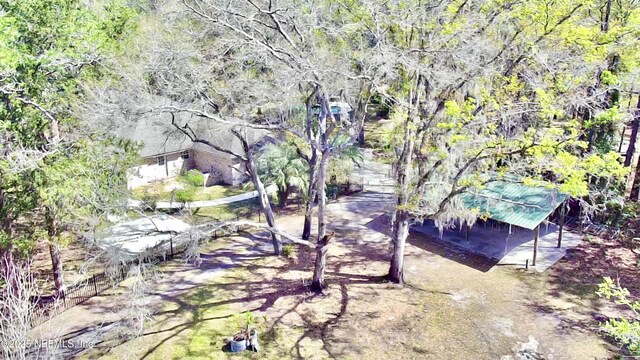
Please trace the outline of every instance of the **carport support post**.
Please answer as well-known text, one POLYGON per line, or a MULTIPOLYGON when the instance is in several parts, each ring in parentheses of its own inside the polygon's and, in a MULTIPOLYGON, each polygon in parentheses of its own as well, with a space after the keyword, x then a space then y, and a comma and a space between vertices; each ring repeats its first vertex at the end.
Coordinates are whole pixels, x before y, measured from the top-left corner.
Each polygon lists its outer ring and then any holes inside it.
POLYGON ((465 220, 464 224, 465 230, 465 241, 469 241, 469 226, 467 222, 465 220))
POLYGON ((532 262, 532 266, 536 266, 537 257, 538 249, 538 244, 540 232, 540 225, 538 225, 534 230, 534 236, 535 234, 534 241, 533 258, 532 262))
POLYGON ((560 210, 559 229, 557 248, 561 248, 562 240, 563 230, 565 219, 565 206, 564 202, 561 206, 560 210))

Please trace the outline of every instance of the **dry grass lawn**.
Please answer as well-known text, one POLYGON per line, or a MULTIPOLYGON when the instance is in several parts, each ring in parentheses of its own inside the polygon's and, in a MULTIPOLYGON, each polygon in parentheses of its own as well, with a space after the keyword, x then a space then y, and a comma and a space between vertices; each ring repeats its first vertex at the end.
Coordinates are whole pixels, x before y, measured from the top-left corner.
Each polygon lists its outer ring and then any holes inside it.
MULTIPOLYGON (((306 283, 311 275, 313 251, 299 247, 293 259, 275 258, 269 255, 268 239, 257 235, 238 236, 215 241, 202 248, 202 264, 197 268, 177 260, 162 265, 163 276, 149 298, 156 315, 139 338, 130 339, 107 333, 93 349, 77 354, 78 358, 213 359, 239 358, 262 359, 306 358, 311 359, 516 359, 528 352, 549 359, 605 359, 615 356, 615 348, 596 335, 600 314, 612 310, 593 293, 601 276, 624 273, 623 283, 637 294, 637 257, 604 242, 586 243, 542 275, 499 265, 484 259, 444 247, 436 240, 412 233, 408 244, 405 269, 407 285, 399 286, 385 282, 383 278, 388 266, 389 244, 378 230, 386 228, 384 216, 361 220, 360 225, 351 225, 364 215, 350 208, 352 218, 346 212, 334 211, 330 219, 339 232, 330 250, 327 269, 328 289, 322 296, 308 292, 306 283), (248 311, 267 321, 258 323, 262 352, 233 355, 223 352, 224 338, 236 332, 243 325, 239 315, 248 311), (603 252, 624 252, 625 262, 617 265, 596 261, 603 252)), ((106 295, 64 313, 76 323, 68 329, 78 334, 90 329, 90 324, 103 318, 102 312, 118 313, 114 295, 106 295)), ((284 226, 299 227, 300 217, 291 217, 284 226)))
MULTIPOLYGON (((136 188, 132 190, 132 197, 135 199, 142 200, 148 197, 156 198, 159 201, 170 201, 175 195, 176 191, 185 187, 183 184, 176 180, 171 180, 167 181, 154 183, 136 188)), ((213 200, 240 194, 244 193, 251 190, 238 187, 225 186, 221 185, 212 185, 214 186, 200 187, 195 188, 195 192, 193 201, 213 200)))

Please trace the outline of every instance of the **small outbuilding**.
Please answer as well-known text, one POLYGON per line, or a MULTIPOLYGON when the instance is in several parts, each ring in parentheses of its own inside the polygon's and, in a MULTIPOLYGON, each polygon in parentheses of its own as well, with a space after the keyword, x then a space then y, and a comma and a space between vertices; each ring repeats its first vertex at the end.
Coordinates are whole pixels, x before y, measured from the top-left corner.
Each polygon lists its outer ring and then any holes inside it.
MULTIPOLYGON (((554 189, 537 186, 528 186, 520 182, 494 181, 477 191, 468 192, 460 195, 466 208, 478 210, 481 215, 481 220, 470 226, 462 222, 454 229, 437 230, 433 221, 427 220, 420 226, 415 227, 414 230, 447 240, 473 252, 498 260, 506 258, 515 263, 526 264, 530 258, 530 265, 536 266, 539 256, 539 243, 543 241, 545 250, 555 262, 564 255, 564 251, 551 250, 552 247, 560 250, 563 246, 564 226, 566 203, 569 196, 554 189), (557 224, 551 223, 548 218, 556 213, 557 224)), ((576 246, 579 239, 571 234, 569 246, 576 246)))
MULTIPOLYGON (((513 226, 532 231, 534 242, 532 265, 536 264, 538 248, 538 243, 540 236, 540 227, 556 209, 562 206, 568 198, 568 196, 556 190, 543 187, 527 186, 523 184, 504 181, 489 182, 486 187, 477 192, 466 193, 462 195, 464 204, 468 208, 479 209, 480 213, 485 215, 492 220, 513 227, 513 226)), ((561 248, 564 223, 564 207, 560 210, 557 248, 561 248)), ((465 229, 468 241, 468 225, 465 229)))

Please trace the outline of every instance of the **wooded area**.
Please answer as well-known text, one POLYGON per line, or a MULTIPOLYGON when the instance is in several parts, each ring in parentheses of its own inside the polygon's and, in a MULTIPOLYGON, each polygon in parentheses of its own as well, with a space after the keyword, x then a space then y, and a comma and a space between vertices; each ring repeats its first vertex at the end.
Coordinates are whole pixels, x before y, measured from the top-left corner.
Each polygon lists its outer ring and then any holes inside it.
MULTIPOLYGON (((430 220, 439 231, 483 224, 492 214, 465 205, 464 194, 476 194, 498 181, 560 192, 569 198, 550 219, 562 212, 560 225, 583 235, 593 226, 606 229, 595 235, 636 256, 640 245, 640 147, 637 142, 640 119, 640 6, 636 0, 447 0, 320 0, 0 0, 0 250, 2 266, 0 300, 0 345, 3 358, 34 358, 34 347, 14 345, 32 336, 31 325, 44 301, 63 301, 66 288, 79 286, 65 279, 65 254, 71 247, 80 249, 82 264, 73 266, 96 284, 97 273, 103 286, 112 273, 112 289, 119 289, 123 268, 129 268, 127 337, 141 337, 154 315, 141 299, 152 293, 167 242, 155 244, 132 256, 120 248, 100 246, 100 232, 128 219, 150 218, 164 213, 153 206, 129 207, 131 169, 147 164, 143 143, 132 141, 127 132, 145 117, 164 130, 165 142, 190 143, 197 150, 229 154, 234 171, 257 193, 257 219, 220 222, 188 207, 170 214, 190 223, 188 232, 156 228, 157 233, 184 238, 186 262, 199 266, 201 247, 215 240, 210 229, 229 228, 236 232, 269 233, 274 265, 295 253, 295 267, 273 277, 274 288, 287 273, 303 277, 304 291, 323 295, 339 282, 341 263, 351 259, 331 255, 332 247, 360 247, 365 232, 344 227, 350 217, 329 210, 331 187, 339 189, 369 162, 390 166, 393 207, 354 213, 353 222, 371 215, 371 223, 388 214, 380 233, 388 236, 388 252, 352 260, 363 267, 381 257, 389 269, 372 277, 371 283, 412 284, 404 263, 415 244, 412 227, 430 220), (34 265, 43 256, 50 261, 50 271, 34 265), (303 218, 301 227, 291 219, 293 214, 303 218), (277 188, 275 198, 266 190, 269 185, 277 188), (240 147, 226 146, 236 140, 240 147)), ((602 330, 623 354, 640 355, 639 284, 612 281, 618 274, 604 272, 588 291, 630 307, 627 311, 602 321, 602 330)), ((181 151, 185 164, 192 155, 181 151)), ((623 261, 613 255, 607 262, 623 261)))

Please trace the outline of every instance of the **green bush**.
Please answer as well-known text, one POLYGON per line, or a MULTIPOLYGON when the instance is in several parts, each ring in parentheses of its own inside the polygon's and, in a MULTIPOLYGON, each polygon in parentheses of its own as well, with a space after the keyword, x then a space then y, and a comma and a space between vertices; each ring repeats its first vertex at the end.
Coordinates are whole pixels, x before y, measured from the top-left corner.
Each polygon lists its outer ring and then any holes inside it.
POLYGON ((15 236, 11 236, 5 232, 0 229, 0 249, 9 249, 13 247, 13 251, 20 257, 27 257, 33 254, 34 250, 36 249, 35 242, 27 237, 15 236))
POLYGON ((335 199, 338 197, 340 189, 338 184, 327 184, 325 187, 325 193, 328 199, 335 199))
POLYGON ((194 200, 196 192, 196 188, 192 186, 188 185, 185 189, 181 189, 176 191, 175 196, 176 201, 181 202, 190 202, 194 200))
POLYGON ((293 256, 295 248, 294 247, 292 244, 287 244, 283 246, 282 251, 284 257, 290 258, 293 256))
POLYGON ((204 176, 200 171, 193 169, 195 170, 190 170, 183 174, 181 177, 182 182, 188 185, 190 185, 196 187, 202 187, 204 184, 204 176))
POLYGON ((143 207, 153 211, 156 210, 157 203, 159 200, 159 196, 156 194, 152 194, 147 190, 145 189, 141 197, 141 200, 143 204, 143 207))
POLYGON ((248 327, 251 329, 261 329, 263 332, 266 327, 268 321, 266 316, 258 316, 249 311, 243 313, 233 314, 232 319, 236 325, 241 331, 248 327))
POLYGON ((601 324, 601 329, 629 351, 633 355, 640 356, 640 301, 634 301, 630 299, 630 292, 618 283, 613 281, 610 277, 605 277, 603 282, 599 284, 597 294, 602 297, 613 302, 619 306, 623 306, 630 310, 632 315, 627 318, 623 317, 619 319, 610 319, 601 324))

